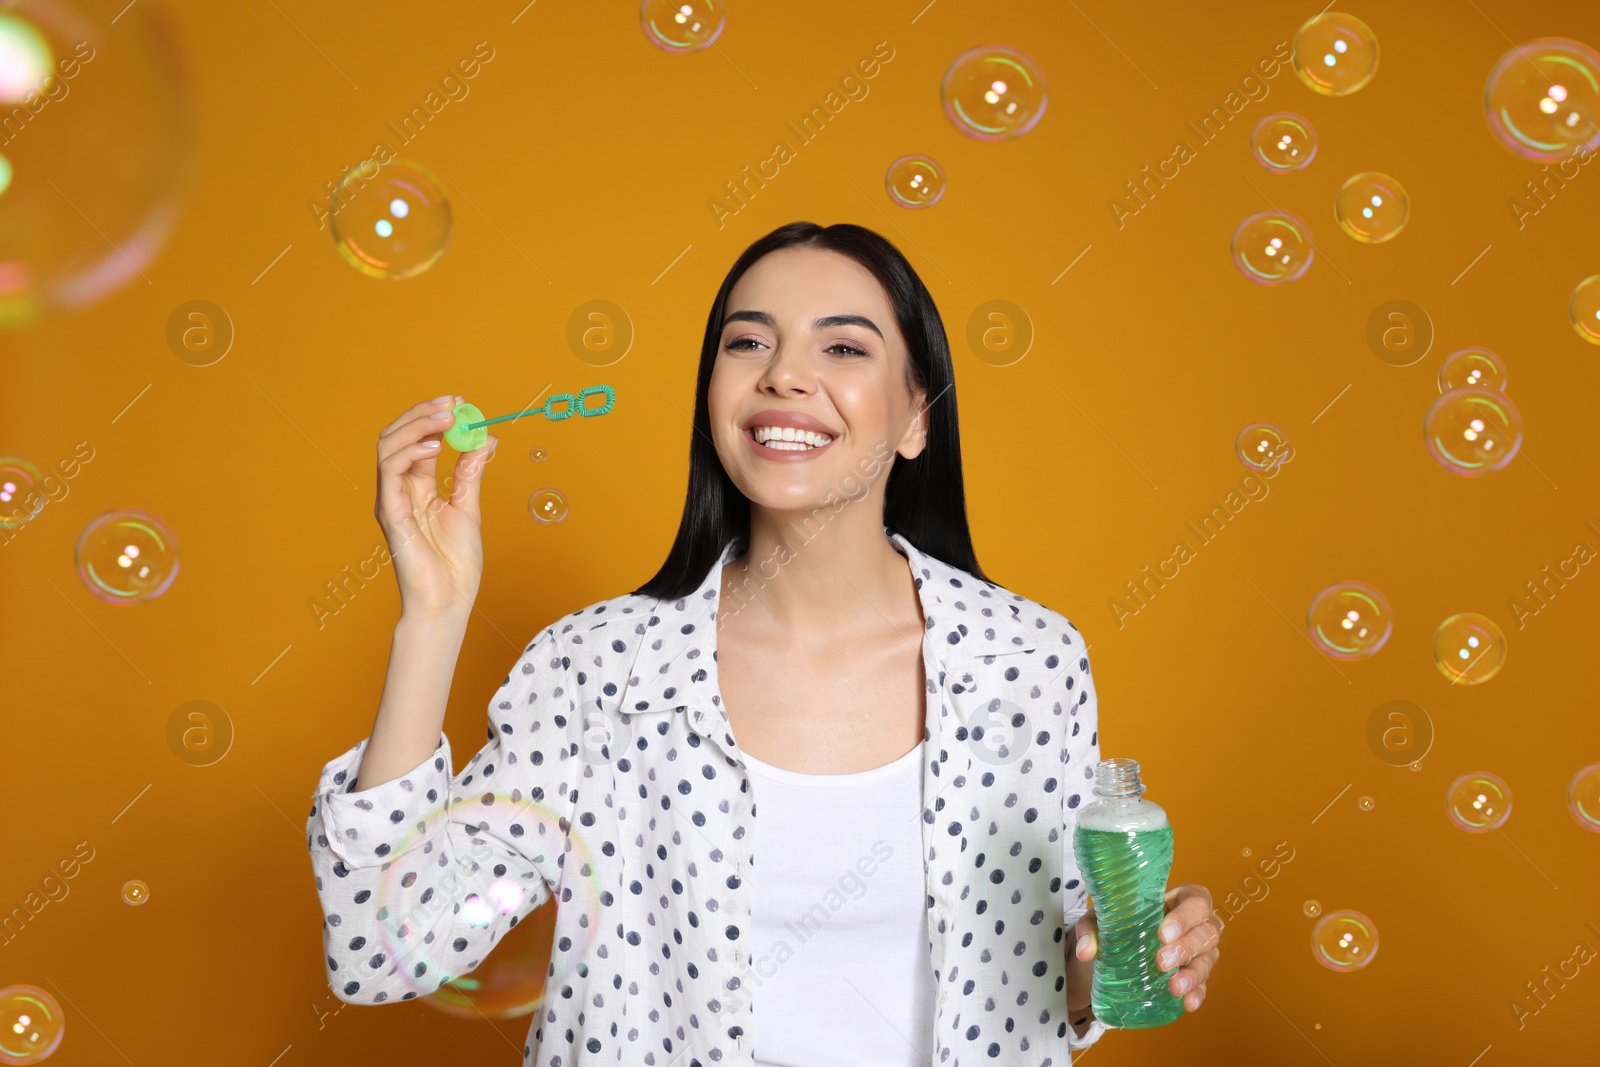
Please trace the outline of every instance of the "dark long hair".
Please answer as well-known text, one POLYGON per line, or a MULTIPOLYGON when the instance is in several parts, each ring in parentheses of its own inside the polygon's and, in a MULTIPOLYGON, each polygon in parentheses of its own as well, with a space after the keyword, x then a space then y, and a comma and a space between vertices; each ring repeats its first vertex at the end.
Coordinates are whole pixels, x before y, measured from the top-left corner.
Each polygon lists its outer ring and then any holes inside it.
POLYGON ((718 353, 729 292, 750 267, 768 253, 788 247, 814 247, 846 255, 869 271, 885 289, 909 351, 908 375, 930 409, 926 447, 914 458, 893 457, 885 496, 883 526, 907 539, 921 551, 989 582, 977 563, 967 522, 952 363, 943 324, 931 295, 899 250, 881 235, 858 225, 843 223, 825 227, 803 220, 780 227, 751 244, 729 270, 708 315, 697 377, 686 499, 678 531, 668 556, 655 575, 633 592, 670 601, 692 594, 730 544, 737 542, 739 555, 748 550, 750 502, 732 482, 713 447, 707 397, 710 379, 718 353))

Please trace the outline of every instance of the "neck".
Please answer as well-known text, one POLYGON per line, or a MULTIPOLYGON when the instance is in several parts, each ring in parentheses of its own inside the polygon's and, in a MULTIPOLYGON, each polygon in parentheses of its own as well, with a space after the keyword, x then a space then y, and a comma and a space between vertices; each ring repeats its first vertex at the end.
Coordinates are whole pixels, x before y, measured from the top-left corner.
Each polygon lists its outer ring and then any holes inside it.
POLYGON ((722 615, 749 612, 748 621, 762 621, 799 634, 836 635, 847 621, 865 618, 880 626, 884 616, 893 617, 908 591, 916 597, 908 563, 884 533, 881 504, 871 495, 843 507, 836 515, 826 508, 792 513, 752 505, 749 545, 745 554, 724 566, 722 615))

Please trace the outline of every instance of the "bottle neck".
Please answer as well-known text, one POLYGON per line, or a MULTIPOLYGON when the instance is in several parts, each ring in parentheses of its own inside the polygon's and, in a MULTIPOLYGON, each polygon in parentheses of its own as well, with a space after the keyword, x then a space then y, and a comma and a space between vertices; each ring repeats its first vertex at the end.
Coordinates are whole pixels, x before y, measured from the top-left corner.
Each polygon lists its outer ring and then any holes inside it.
POLYGON ((1096 767, 1096 777, 1093 791, 1097 796, 1110 799, 1121 798, 1137 798, 1148 788, 1141 783, 1138 761, 1125 758, 1113 758, 1100 761, 1096 767))

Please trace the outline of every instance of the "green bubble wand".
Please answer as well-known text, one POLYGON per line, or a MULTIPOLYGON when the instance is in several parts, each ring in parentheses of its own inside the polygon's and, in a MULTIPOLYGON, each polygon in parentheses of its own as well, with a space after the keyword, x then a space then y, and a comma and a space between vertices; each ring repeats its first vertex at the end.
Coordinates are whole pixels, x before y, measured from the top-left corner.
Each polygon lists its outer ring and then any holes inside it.
POLYGON ((576 415, 586 418, 608 414, 614 408, 616 401, 615 389, 608 385, 595 385, 582 390, 576 395, 565 393, 551 395, 542 407, 486 419, 475 405, 464 402, 453 407, 454 420, 452 426, 442 434, 445 440, 458 452, 465 453, 481 447, 487 441, 487 426, 532 415, 542 414, 551 421, 561 421, 576 415), (586 398, 603 393, 607 398, 602 406, 590 408, 585 405, 586 398), (564 405, 558 412, 553 408, 558 404, 564 405))

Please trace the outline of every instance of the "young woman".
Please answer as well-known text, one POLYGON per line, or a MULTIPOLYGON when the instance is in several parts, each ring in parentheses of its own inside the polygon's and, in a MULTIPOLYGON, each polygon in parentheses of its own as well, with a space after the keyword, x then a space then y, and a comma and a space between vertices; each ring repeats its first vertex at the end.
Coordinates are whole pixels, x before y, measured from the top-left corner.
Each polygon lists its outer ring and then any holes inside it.
MULTIPOLYGON (((667 561, 641 588, 566 615, 536 636, 489 703, 488 742, 456 776, 442 718, 482 566, 478 490, 495 438, 458 459, 448 501, 435 495, 435 457, 456 396, 414 405, 379 435, 377 516, 391 549, 403 604, 372 735, 325 766, 308 823, 332 991, 347 1004, 379 1004, 425 995, 478 966, 504 933, 553 897, 558 906, 549 973, 523 1061, 543 1067, 601 1064, 883 1067, 903 1065, 1061 1067, 1105 1030, 1089 1008, 1095 925, 1070 841, 1099 756, 1095 691, 1082 638, 1065 617, 987 581, 967 531, 951 358, 930 294, 893 245, 860 226, 792 223, 756 241, 730 269, 710 311, 699 365, 684 512, 667 561)), ((1202 1004, 1220 933, 1204 886, 1170 889, 1157 962, 1190 1012, 1202 1004)))

